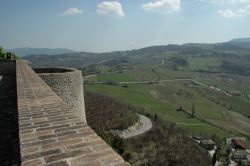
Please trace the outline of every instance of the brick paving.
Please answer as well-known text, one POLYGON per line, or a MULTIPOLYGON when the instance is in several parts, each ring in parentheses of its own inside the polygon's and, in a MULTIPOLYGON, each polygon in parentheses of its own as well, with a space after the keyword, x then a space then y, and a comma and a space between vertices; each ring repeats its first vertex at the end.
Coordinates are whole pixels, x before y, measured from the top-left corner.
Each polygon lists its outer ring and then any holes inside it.
POLYGON ((20 146, 22 166, 37 166, 41 165, 54 166, 120 166, 126 166, 130 165, 127 163, 109 146, 86 124, 77 116, 75 112, 71 111, 67 105, 55 94, 47 84, 43 82, 39 76, 29 67, 22 61, 17 61, 16 65, 17 91, 18 105, 19 127, 20 146))

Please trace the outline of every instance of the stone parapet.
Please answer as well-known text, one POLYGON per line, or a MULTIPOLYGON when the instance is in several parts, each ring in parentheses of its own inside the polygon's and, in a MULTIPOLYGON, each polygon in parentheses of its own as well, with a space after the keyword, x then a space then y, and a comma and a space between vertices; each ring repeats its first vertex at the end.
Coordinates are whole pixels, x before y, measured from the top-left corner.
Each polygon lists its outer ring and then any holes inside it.
POLYGON ((127 163, 108 145, 83 121, 81 119, 76 112, 71 110, 70 108, 27 64, 20 60, 19 59, 16 63, 17 98, 18 112, 19 136, 20 142, 21 164, 23 166, 38 166, 42 165, 53 166, 127 166, 130 164, 127 163))
POLYGON ((64 102, 65 103, 69 105, 70 109, 78 113, 79 117, 86 123, 85 108, 83 91, 84 93, 83 86, 83 81, 82 72, 78 70, 74 69, 58 68, 35 68, 34 70, 43 80, 48 85, 52 88, 52 89, 64 102))

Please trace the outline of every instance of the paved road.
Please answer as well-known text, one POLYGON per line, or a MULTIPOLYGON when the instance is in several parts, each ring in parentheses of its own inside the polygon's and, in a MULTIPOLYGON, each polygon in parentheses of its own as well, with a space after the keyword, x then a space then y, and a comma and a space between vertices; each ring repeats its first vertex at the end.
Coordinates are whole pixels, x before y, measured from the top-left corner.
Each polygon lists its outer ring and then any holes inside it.
MULTIPOLYGON (((121 71, 114 71, 112 72, 103 73, 99 74, 95 74, 84 76, 85 80, 87 78, 95 77, 96 76, 105 75, 117 73, 120 73, 121 71)), ((126 72, 129 70, 121 70, 123 71, 121 72, 126 72)))
MULTIPOLYGON (((228 96, 232 96, 231 94, 227 93, 227 92, 213 86, 207 85, 205 84, 192 79, 167 79, 165 80, 160 80, 156 81, 158 80, 144 81, 137 81, 123 82, 125 81, 121 82, 117 82, 120 84, 142 84, 159 83, 167 82, 182 81, 190 81, 196 84, 209 89, 219 92, 223 93, 228 96)), ((105 75, 114 73, 118 73, 121 71, 113 71, 115 72, 110 72, 103 74, 97 74, 89 75, 84 77, 85 79, 88 78, 100 75, 105 75)), ((92 82, 92 84, 102 84, 106 82, 104 82, 92 82)), ((123 72, 127 72, 129 70, 123 70, 123 72)), ((163 65, 165 62, 165 60, 162 60, 163 65)))
POLYGON ((176 123, 176 125, 180 125, 193 126, 209 126, 206 124, 199 124, 185 123, 176 123))
POLYGON ((209 89, 219 92, 223 93, 228 96, 232 96, 231 94, 227 93, 227 92, 220 89, 216 88, 212 86, 207 85, 192 79, 165 79, 167 80, 151 81, 146 81, 142 82, 144 81, 132 82, 118 82, 121 84, 142 84, 157 83, 169 82, 180 81, 190 81, 196 84, 209 89))
MULTIPOLYGON (((231 97, 232 95, 228 93, 227 92, 220 89, 216 88, 212 86, 207 85, 192 79, 166 79, 168 80, 164 80, 154 81, 156 80, 148 81, 133 81, 127 82, 121 81, 123 82, 117 82, 120 84, 142 84, 159 83, 169 82, 184 81, 190 81, 196 84, 209 89, 219 92, 231 97)), ((106 82, 89 82, 92 84, 103 84, 106 82)), ((91 77, 96 76, 96 74, 94 75, 85 76, 85 78, 87 78, 91 77)))
POLYGON ((121 131, 113 131, 115 132, 121 137, 125 139, 137 136, 142 134, 148 131, 152 128, 152 123, 150 119, 145 116, 141 115, 139 115, 139 122, 138 122, 134 125, 125 130, 121 131))
POLYGON ((153 65, 152 67, 155 67, 163 65, 165 63, 165 59, 164 58, 160 64, 153 65))

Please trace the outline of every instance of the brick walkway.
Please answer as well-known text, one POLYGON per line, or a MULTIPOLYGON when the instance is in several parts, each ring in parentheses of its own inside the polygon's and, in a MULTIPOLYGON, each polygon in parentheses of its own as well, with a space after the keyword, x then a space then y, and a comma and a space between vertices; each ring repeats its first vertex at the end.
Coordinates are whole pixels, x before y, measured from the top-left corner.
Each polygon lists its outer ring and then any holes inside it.
POLYGON ((125 161, 95 133, 92 129, 82 122, 78 116, 72 111, 63 102, 40 78, 36 73, 22 61, 17 61, 17 74, 17 93, 18 103, 19 125, 19 131, 22 166, 46 165, 51 166, 102 166, 106 165, 123 166, 127 166, 130 164, 123 162, 125 161))

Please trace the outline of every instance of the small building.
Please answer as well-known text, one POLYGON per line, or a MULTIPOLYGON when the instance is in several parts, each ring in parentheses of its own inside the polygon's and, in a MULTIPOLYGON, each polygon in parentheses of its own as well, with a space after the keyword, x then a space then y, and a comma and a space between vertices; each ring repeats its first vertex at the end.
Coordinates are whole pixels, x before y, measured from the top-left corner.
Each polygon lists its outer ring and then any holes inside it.
POLYGON ((232 155, 232 159, 240 165, 243 166, 249 166, 248 155, 248 153, 246 151, 242 150, 237 150, 233 152, 232 155))
POLYGON ((199 136, 193 136, 193 139, 198 140, 200 140, 198 141, 205 139, 199 136))
POLYGON ((239 91, 231 91, 230 94, 234 96, 242 96, 242 93, 239 91))
POLYGON ((14 60, 15 58, 14 54, 10 52, 8 52, 6 53, 7 57, 6 55, 7 60, 14 60))
POLYGON ((201 140, 200 143, 201 146, 208 150, 213 150, 215 146, 215 142, 210 139, 208 140, 201 140))
POLYGON ((236 161, 246 160, 247 158, 247 152, 243 150, 235 150, 237 151, 233 151, 232 154, 232 158, 236 161))
POLYGON ((245 150, 246 149, 244 141, 240 139, 232 139, 231 142, 231 146, 235 149, 241 150, 245 150))

